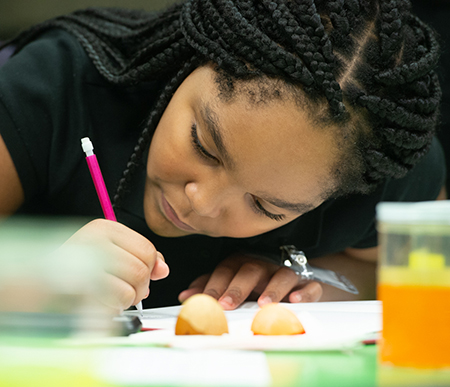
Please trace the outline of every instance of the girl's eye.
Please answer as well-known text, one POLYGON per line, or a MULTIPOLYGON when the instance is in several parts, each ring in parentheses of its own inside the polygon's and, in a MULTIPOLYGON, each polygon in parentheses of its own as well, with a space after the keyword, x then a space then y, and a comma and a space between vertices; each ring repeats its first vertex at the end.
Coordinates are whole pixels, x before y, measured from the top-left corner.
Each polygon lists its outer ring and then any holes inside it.
MULTIPOLYGON (((204 148, 199 139, 197 131, 197 126, 194 122, 191 127, 191 136, 192 144, 196 153, 200 155, 201 157, 210 161, 212 160, 216 162, 220 162, 216 157, 212 155, 204 148)), ((280 214, 274 214, 268 211, 263 207, 258 199, 252 195, 252 207, 255 212, 263 215, 273 220, 277 221, 281 221, 285 219, 285 216, 280 214)))
POLYGON ((218 162, 218 159, 214 156, 212 155, 204 148, 199 139, 197 131, 197 126, 194 122, 191 127, 191 136, 192 144, 194 148, 197 153, 198 154, 209 161, 214 160, 212 161, 218 162))
POLYGON ((285 219, 285 215, 278 214, 274 214, 268 211, 263 207, 258 199, 252 195, 252 198, 253 208, 257 213, 262 214, 273 220, 277 221, 281 221, 285 219))

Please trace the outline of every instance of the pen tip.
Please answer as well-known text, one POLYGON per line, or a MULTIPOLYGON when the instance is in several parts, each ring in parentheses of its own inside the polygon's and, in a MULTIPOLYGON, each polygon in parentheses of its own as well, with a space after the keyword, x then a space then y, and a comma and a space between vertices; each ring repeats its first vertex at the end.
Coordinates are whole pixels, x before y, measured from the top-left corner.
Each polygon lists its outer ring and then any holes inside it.
POLYGON ((144 317, 143 310, 142 302, 140 302, 136 305, 136 309, 138 310, 141 317, 144 317))

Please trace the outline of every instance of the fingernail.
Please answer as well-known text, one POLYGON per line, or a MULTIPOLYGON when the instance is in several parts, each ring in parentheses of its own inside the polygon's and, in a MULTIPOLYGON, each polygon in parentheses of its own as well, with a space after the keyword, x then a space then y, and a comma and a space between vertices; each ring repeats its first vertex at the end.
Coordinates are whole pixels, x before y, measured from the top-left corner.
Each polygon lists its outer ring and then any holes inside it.
POLYGON ((157 259, 166 265, 168 264, 166 263, 165 260, 158 256, 157 259))
POLYGON ((147 298, 148 297, 150 293, 150 289, 148 288, 147 292, 144 298, 147 298))
POLYGON ((265 296, 260 302, 261 307, 262 306, 273 302, 271 298, 269 296, 265 296))
POLYGON ((160 258, 157 259, 161 262, 159 263, 168 268, 169 268, 168 264, 162 259, 160 258))
POLYGON ((226 296, 220 300, 219 301, 220 304, 224 307, 232 307, 234 303, 233 302, 232 298, 230 296, 226 296))
POLYGON ((158 252, 157 256, 157 260, 158 260, 166 266, 168 267, 168 265, 165 261, 164 257, 158 252))
POLYGON ((301 294, 297 293, 293 294, 294 301, 297 302, 301 302, 302 298, 301 294))

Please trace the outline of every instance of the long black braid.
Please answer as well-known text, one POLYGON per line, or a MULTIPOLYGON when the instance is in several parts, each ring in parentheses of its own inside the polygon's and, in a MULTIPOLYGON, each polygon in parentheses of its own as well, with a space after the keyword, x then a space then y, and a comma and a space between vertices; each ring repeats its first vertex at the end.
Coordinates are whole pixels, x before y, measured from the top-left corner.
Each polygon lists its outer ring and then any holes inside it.
POLYGON ((100 73, 110 82, 120 85, 132 85, 144 80, 166 79, 166 85, 150 116, 119 183, 114 202, 118 206, 150 142, 154 131, 174 91, 196 67, 213 61, 231 91, 234 82, 258 79, 281 79, 287 85, 301 91, 308 101, 307 106, 316 106, 323 116, 316 120, 339 128, 339 137, 345 144, 344 164, 335 170, 339 186, 334 193, 368 192, 386 178, 402 178, 428 151, 438 120, 441 92, 435 69, 439 56, 439 47, 433 31, 410 12, 409 0, 189 0, 156 14, 120 9, 89 9, 53 19, 22 33, 15 41, 19 49, 38 34, 50 28, 64 28, 77 37, 100 73))

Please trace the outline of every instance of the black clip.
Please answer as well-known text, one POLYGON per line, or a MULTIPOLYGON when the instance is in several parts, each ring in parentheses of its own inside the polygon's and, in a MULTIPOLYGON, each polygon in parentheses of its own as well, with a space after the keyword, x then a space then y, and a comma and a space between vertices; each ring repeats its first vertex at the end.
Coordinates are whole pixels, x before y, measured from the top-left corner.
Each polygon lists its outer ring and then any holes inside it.
POLYGON ((290 268, 298 275, 305 279, 312 279, 314 273, 310 270, 307 259, 303 251, 298 250, 294 245, 287 245, 279 247, 282 251, 282 255, 283 265, 290 268))

